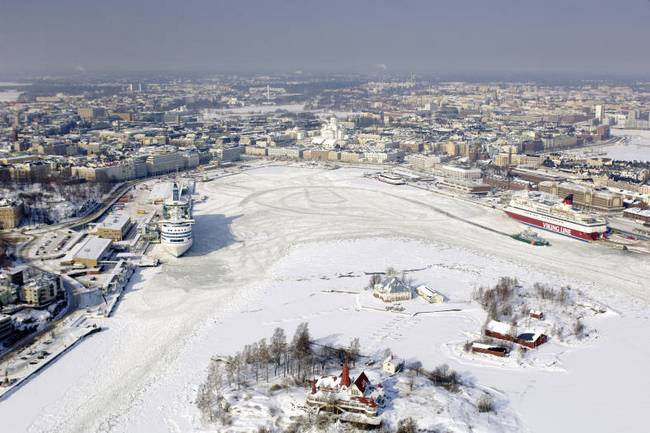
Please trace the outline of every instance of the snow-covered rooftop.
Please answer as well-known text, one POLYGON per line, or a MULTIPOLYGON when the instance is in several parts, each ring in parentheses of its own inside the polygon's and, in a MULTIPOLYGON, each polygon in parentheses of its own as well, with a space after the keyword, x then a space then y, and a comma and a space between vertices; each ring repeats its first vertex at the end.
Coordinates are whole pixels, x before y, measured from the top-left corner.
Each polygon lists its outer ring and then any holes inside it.
POLYGON ((84 242, 77 251, 74 256, 75 258, 94 259, 99 260, 106 252, 110 246, 112 242, 110 239, 106 239, 100 238, 96 236, 88 236, 84 242))
POLYGON ((98 227, 117 230, 122 230, 126 227, 130 220, 130 218, 127 214, 119 213, 114 213, 107 216, 102 222, 98 224, 98 227))
POLYGON ((382 282, 375 290, 379 292, 390 293, 397 293, 410 292, 410 288, 405 283, 402 279, 396 276, 387 276, 382 282))
POLYGON ((512 329, 512 327, 510 324, 493 320, 490 320, 486 326, 486 329, 490 331, 505 335, 509 335, 512 329))

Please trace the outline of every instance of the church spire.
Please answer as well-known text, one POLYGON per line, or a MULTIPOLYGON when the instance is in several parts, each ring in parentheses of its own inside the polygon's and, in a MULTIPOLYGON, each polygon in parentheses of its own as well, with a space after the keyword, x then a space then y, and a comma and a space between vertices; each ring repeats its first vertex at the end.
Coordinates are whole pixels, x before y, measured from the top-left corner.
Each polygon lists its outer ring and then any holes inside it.
POLYGON ((349 368, 347 360, 347 356, 344 362, 342 372, 340 377, 341 377, 340 383, 342 387, 343 386, 349 387, 351 383, 351 381, 349 373, 349 368))

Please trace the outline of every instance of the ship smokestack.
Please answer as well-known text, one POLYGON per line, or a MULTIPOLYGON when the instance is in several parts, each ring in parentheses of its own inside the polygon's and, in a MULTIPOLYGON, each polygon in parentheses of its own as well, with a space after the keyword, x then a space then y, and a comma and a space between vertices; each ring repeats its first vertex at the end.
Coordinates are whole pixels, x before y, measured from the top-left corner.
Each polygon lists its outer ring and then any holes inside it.
POLYGON ((573 194, 570 194, 566 196, 563 201, 564 204, 571 205, 573 204, 573 194))
POLYGON ((177 183, 175 183, 173 184, 172 195, 172 200, 177 201, 179 200, 179 188, 177 183))

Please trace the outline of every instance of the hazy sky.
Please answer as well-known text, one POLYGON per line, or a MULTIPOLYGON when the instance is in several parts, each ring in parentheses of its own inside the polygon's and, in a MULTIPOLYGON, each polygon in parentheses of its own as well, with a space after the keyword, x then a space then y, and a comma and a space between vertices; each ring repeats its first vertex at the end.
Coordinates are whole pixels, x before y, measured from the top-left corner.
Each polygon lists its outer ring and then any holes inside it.
POLYGON ((532 72, 584 73, 591 75, 619 74, 650 75, 650 0, 443 0, 415 1, 353 0, 174 0, 0 0, 0 72, 64 72, 82 68, 90 72, 131 71, 248 71, 252 72, 305 70, 310 71, 347 71, 370 72, 380 64, 386 65, 389 71, 447 73, 532 72))

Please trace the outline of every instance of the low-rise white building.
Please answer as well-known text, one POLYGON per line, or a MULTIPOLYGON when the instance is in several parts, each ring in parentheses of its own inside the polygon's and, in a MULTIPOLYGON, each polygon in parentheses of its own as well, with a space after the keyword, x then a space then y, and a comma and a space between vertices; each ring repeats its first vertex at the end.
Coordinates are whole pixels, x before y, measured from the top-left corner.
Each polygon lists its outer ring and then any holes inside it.
POLYGON ((472 168, 450 165, 443 165, 440 170, 442 175, 447 179, 451 180, 470 181, 475 181, 481 178, 482 173, 479 168, 472 168))
POLYGON ((406 284, 403 279, 393 275, 389 275, 380 283, 375 285, 373 289, 373 295, 385 302, 395 302, 403 300, 410 300, 412 297, 411 287, 406 284))
POLYGON ((77 248, 76 250, 72 251, 72 261, 75 263, 79 263, 89 267, 94 267, 98 266, 99 262, 108 255, 112 243, 112 239, 105 239, 94 236, 88 236, 77 248))
POLYGON ((425 300, 430 303, 434 304, 443 303, 445 299, 443 295, 425 285, 421 285, 416 288, 416 293, 425 300))
POLYGON ((403 158, 404 153, 401 151, 388 151, 384 152, 378 151, 368 151, 364 153, 364 157, 368 163, 382 164, 388 162, 392 162, 397 161, 403 158))
POLYGON ((395 374, 402 369, 404 364, 402 360, 395 357, 391 354, 383 361, 382 368, 384 372, 391 375, 395 374))
POLYGON ((417 170, 428 171, 434 168, 438 164, 440 164, 441 160, 440 156, 436 155, 411 154, 405 157, 405 161, 410 164, 413 168, 417 170))
POLYGON ((295 147, 269 147, 266 154, 270 157, 288 158, 295 159, 301 159, 303 152, 301 148, 295 147))

